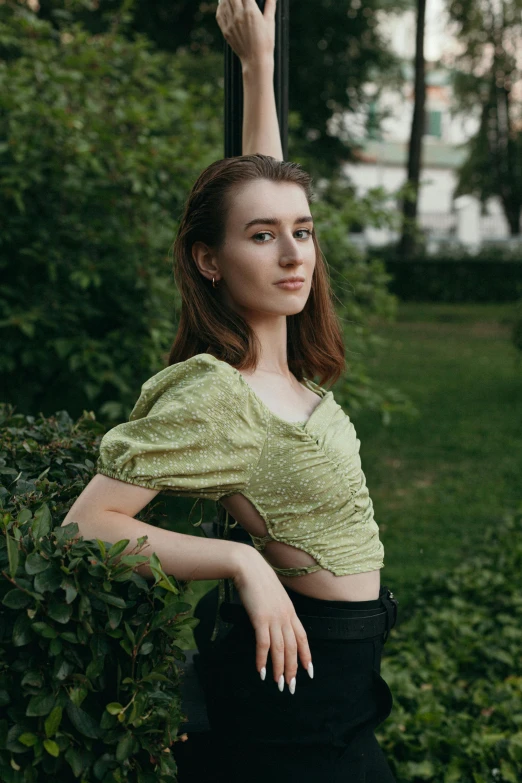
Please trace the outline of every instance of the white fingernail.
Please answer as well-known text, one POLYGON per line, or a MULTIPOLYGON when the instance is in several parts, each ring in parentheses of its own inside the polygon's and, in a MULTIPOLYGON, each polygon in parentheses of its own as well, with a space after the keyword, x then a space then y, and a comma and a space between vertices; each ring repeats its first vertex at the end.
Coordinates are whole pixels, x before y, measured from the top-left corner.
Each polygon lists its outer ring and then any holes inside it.
POLYGON ((284 687, 284 675, 282 674, 279 679, 278 682, 278 687, 281 693, 283 691, 284 687))
POLYGON ((260 669, 260 674, 261 680, 263 680, 264 682, 266 675, 266 667, 263 666, 261 670, 260 669))
POLYGON ((297 678, 293 677, 290 682, 289 687, 290 693, 293 694, 295 693, 296 683, 296 679, 297 678))
POLYGON ((314 677, 314 669, 313 664, 314 663, 310 662, 307 668, 308 673, 311 679, 312 678, 314 677))

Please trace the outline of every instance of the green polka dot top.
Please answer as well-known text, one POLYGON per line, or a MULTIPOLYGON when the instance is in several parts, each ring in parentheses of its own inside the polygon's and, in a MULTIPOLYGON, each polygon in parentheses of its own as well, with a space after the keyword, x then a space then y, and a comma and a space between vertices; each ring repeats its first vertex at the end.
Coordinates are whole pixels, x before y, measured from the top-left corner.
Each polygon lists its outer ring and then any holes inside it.
POLYGON ((279 573, 292 576, 325 569, 338 576, 382 569, 384 552, 359 456, 360 443, 350 418, 334 400, 333 393, 305 378, 304 384, 321 398, 307 422, 290 422, 273 413, 256 394, 238 370, 205 352, 163 369, 145 382, 128 421, 114 427, 102 437, 96 468, 98 473, 166 494, 215 500, 240 492, 250 500, 266 523, 267 536, 251 536, 254 545, 261 553, 268 540, 280 541, 304 551, 314 558, 316 565, 292 569, 272 568, 279 573))

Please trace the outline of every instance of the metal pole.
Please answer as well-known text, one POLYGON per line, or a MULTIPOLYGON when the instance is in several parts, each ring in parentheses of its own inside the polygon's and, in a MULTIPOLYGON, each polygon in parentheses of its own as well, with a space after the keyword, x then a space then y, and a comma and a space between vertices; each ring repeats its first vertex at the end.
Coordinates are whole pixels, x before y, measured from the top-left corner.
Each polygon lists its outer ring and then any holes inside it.
MULTIPOLYGON (((225 40, 224 51, 225 91, 225 135, 224 158, 242 155, 243 92, 242 76, 240 60, 225 40)), ((277 111, 284 159, 287 160, 288 146, 288 88, 289 38, 289 0, 278 0, 276 11, 276 27, 274 85, 277 111)), ((264 10, 265 0, 256 0, 260 10, 264 10)))

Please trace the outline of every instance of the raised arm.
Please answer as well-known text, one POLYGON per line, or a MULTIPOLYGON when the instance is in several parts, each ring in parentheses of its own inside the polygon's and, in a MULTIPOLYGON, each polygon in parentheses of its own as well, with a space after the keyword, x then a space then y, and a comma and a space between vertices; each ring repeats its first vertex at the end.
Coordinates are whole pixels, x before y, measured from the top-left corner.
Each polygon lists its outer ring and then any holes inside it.
POLYGON ((242 67, 244 103, 242 146, 242 154, 263 153, 282 161, 283 157, 273 84, 274 72, 275 18, 276 0, 266 0, 264 15, 254 0, 220 0, 216 14, 216 18, 226 40, 240 59, 242 67))

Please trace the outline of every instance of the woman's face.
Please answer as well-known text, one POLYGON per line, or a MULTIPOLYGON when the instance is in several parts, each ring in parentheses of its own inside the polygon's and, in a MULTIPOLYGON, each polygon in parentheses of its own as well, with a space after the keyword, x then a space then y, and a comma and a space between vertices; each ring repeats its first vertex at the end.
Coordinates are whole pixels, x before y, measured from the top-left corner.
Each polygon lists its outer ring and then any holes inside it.
POLYGON ((267 315, 287 316, 301 312, 309 296, 316 259, 316 251, 312 236, 313 222, 306 196, 302 188, 295 183, 275 182, 263 179, 247 183, 236 189, 230 199, 225 238, 222 248, 212 257, 219 272, 214 276, 219 281, 216 293, 221 300, 244 317, 258 318, 267 315), (302 285, 293 289, 282 287, 278 282, 296 276, 303 279, 302 285))

